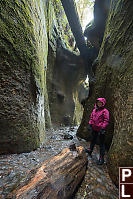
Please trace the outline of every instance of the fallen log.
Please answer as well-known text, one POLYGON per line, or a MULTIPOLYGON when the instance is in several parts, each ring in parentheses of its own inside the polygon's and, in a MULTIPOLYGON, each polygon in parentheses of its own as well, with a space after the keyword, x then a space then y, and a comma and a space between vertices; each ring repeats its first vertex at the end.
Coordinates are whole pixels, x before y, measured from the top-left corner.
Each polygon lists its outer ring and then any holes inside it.
POLYGON ((62 152, 55 156, 43 162, 43 164, 38 168, 32 170, 28 175, 25 180, 19 184, 17 188, 10 193, 7 198, 10 199, 66 199, 71 198, 72 195, 85 174, 87 163, 87 157, 86 155, 83 147, 76 147, 72 146, 69 148, 65 148, 62 152))

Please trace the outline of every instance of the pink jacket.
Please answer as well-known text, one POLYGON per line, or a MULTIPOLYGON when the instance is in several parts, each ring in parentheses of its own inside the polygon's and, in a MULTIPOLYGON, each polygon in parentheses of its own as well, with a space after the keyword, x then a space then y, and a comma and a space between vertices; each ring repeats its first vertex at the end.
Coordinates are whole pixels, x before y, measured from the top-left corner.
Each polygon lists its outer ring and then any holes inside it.
POLYGON ((96 104, 95 105, 95 110, 94 108, 91 114, 90 121, 89 119, 89 124, 91 124, 94 131, 100 131, 102 127, 104 130, 109 123, 109 111, 105 108, 104 107, 106 103, 106 99, 104 98, 98 98, 97 101, 101 101, 103 104, 103 106, 99 108, 98 108, 96 104))

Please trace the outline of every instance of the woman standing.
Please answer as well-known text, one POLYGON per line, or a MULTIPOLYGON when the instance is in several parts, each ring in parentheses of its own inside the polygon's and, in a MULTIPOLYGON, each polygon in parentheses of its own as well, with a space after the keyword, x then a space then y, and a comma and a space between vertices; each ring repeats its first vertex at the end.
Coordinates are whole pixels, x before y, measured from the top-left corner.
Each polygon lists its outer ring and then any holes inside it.
POLYGON ((105 98, 98 98, 96 101, 95 107, 92 112, 91 115, 91 117, 89 121, 89 131, 93 132, 92 133, 92 138, 90 146, 90 148, 85 151, 91 156, 94 147, 96 143, 97 136, 99 136, 100 146, 100 157, 98 163, 98 165, 102 165, 104 163, 105 147, 104 141, 105 139, 105 129, 106 127, 109 123, 109 111, 105 108, 106 100, 105 98))

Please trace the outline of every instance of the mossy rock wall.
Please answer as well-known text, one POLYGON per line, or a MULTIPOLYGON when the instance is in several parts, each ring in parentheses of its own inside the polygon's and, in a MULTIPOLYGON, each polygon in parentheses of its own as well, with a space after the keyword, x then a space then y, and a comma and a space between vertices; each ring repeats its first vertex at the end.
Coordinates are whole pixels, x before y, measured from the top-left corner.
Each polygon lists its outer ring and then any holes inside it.
POLYGON ((26 152, 35 149, 44 141, 45 135, 44 103, 48 103, 45 99, 46 87, 44 78, 45 76, 45 70, 47 66, 48 40, 47 35, 47 25, 46 20, 47 12, 47 2, 42 0, 38 1, 16 0, 2 0, 0 3, 0 65, 1 70, 0 73, 1 89, 0 96, 1 100, 0 109, 0 153, 7 153, 26 152))
POLYGON ((64 48, 69 48, 69 50, 73 50, 74 39, 63 8, 60 0, 26 0, 2 0, 0 3, 0 62, 1 69, 0 74, 0 88, 1 90, 0 95, 1 99, 0 110, 0 154, 7 153, 14 153, 27 152, 36 149, 45 139, 45 128, 51 128, 51 116, 52 118, 56 117, 50 113, 49 104, 54 100, 57 95, 55 86, 53 90, 53 74, 55 70, 54 66, 56 57, 57 44, 60 39, 64 48))
MULTIPOLYGON (((48 4, 48 57, 47 61, 48 65, 47 70, 47 84, 48 96, 50 108, 50 113, 53 126, 68 125, 79 124, 81 117, 79 117, 80 112, 82 112, 82 108, 78 101, 77 97, 72 97, 76 95, 73 90, 73 86, 77 80, 79 69, 79 62, 79 57, 72 53, 73 48, 75 43, 73 35, 66 16, 62 5, 60 0, 54 1, 50 0, 48 4), (73 70, 73 64, 75 68, 73 70)), ((81 71, 83 67, 83 60, 81 65, 80 63, 81 71)))
POLYGON ((83 126, 88 125, 85 123, 88 119, 87 118, 92 110, 92 105, 94 104, 97 97, 105 97, 107 100, 107 108, 110 112, 110 132, 113 131, 113 138, 111 146, 109 152, 108 167, 110 175, 114 183, 118 185, 118 169, 120 166, 123 167, 133 166, 133 144, 132 140, 133 136, 133 47, 133 14, 132 16, 133 11, 132 0, 114 0, 111 4, 111 8, 109 16, 103 43, 99 55, 99 63, 97 67, 96 74, 96 81, 94 86, 93 93, 92 97, 88 100, 81 125, 79 129, 79 133, 84 129, 88 128, 83 126))

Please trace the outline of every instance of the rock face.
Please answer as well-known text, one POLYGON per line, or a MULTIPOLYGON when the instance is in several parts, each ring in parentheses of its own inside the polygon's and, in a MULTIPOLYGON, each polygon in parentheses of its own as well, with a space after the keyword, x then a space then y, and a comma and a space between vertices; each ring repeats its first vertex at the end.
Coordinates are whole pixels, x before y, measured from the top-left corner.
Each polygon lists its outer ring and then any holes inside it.
POLYGON ((25 180, 24 179, 17 188, 13 190, 13 192, 9 194, 8 198, 12 199, 19 198, 23 199, 28 198, 26 199, 37 198, 62 199, 67 199, 71 197, 75 190, 77 186, 81 181, 85 173, 87 166, 87 157, 83 148, 84 147, 74 147, 74 150, 71 146, 70 148, 72 149, 65 148, 62 152, 55 156, 45 161, 42 165, 42 166, 37 169, 32 170, 29 174, 25 180))
POLYGON ((133 88, 133 61, 133 47, 132 49, 133 41, 133 22, 132 11, 133 13, 132 1, 125 0, 124 2, 121 0, 112 1, 111 8, 105 33, 104 38, 100 52, 98 57, 99 63, 96 70, 96 81, 93 89, 93 93, 86 104, 86 107, 84 112, 84 116, 80 127, 77 133, 84 135, 86 131, 87 127, 87 120, 92 110, 94 104, 97 97, 105 97, 107 100, 107 108, 110 112, 110 126, 107 135, 112 132, 114 134, 111 146, 109 152, 108 167, 110 175, 114 183, 118 185, 118 166, 133 166, 133 149, 132 151, 133 145, 132 139, 133 135, 132 131, 133 127, 133 94, 132 96, 133 88))
MULTIPOLYGON (((97 56, 97 52, 94 48, 90 48, 90 49, 86 46, 79 20, 76 16, 76 12, 75 5, 73 1, 63 1, 62 2, 65 8, 70 25, 71 24, 74 35, 70 32, 70 27, 65 17, 64 12, 59 11, 63 9, 60 1, 54 2, 54 5, 56 9, 56 15, 57 21, 54 20, 51 26, 53 29, 53 33, 49 35, 49 46, 48 61, 47 80, 48 94, 50 109, 52 123, 55 125, 66 125, 66 126, 75 124, 76 125, 80 123, 82 116, 83 110, 80 99, 83 98, 83 94, 86 90, 83 85, 83 82, 90 71, 90 67, 92 63, 97 56), (62 34, 60 34, 60 29, 59 25, 62 21, 58 20, 63 18, 63 22, 66 26, 67 32, 63 32, 64 28, 63 27, 62 34), (80 51, 81 56, 76 52, 72 52, 73 48, 74 50, 75 43, 74 36, 76 38, 76 43, 80 51), (64 33, 65 37, 62 37, 64 33)), ((52 20, 54 17, 54 13, 51 13, 52 20)))
POLYGON ((106 23, 109 11, 110 5, 110 0, 106 0, 98 1, 100 0, 95 0, 94 9, 94 19, 88 24, 87 25, 85 29, 84 34, 87 38, 88 40, 91 44, 92 45, 97 49, 100 49, 100 45, 101 46, 104 34, 105 28, 106 23))
POLYGON ((69 126, 67 125, 79 124, 81 120, 83 110, 78 98, 78 85, 80 81, 86 78, 84 63, 82 58, 76 54, 72 53, 75 45, 75 41, 62 6, 61 1, 54 1, 54 8, 52 11, 50 8, 50 3, 48 8, 49 12, 49 19, 50 31, 52 28, 52 33, 49 33, 48 52, 48 58, 47 60, 48 66, 46 79, 47 83, 48 96, 52 123, 57 126, 62 125, 69 126))
MULTIPOLYGON (((68 125, 77 124, 81 121, 82 115, 83 110, 81 104, 79 104, 78 94, 78 85, 81 80, 85 78, 85 71, 83 65, 83 61, 81 57, 77 56, 71 52, 62 47, 58 47, 57 49, 56 56, 56 61, 54 62, 54 66, 53 68, 49 74, 51 74, 51 79, 47 79, 48 83, 48 93, 49 97, 50 109, 52 121, 52 123, 56 125, 60 125, 60 124, 68 126, 68 125)), ((49 75, 46 77, 49 78, 49 75)))
MULTIPOLYGON (((57 117, 57 121, 58 125, 64 122, 65 125, 71 124, 75 121, 75 124, 79 123, 81 116, 79 118, 79 110, 82 114, 82 108, 78 101, 77 94, 73 93, 72 88, 67 96, 63 88, 63 84, 60 90, 55 82, 55 78, 54 74, 57 67, 55 67, 57 62, 55 57, 61 57, 57 49, 59 46, 59 40, 62 44, 62 47, 71 50, 74 48, 74 38, 60 0, 58 1, 49 0, 31 1, 22 0, 18 1, 8 0, 6 1, 1 1, 0 4, 1 11, 0 18, 0 26, 2 27, 0 30, 0 64, 1 68, 0 77, 0 96, 1 100, 0 109, 0 154, 9 153, 16 153, 27 152, 36 149, 45 140, 45 128, 51 127, 51 119, 53 123, 56 114, 53 114, 53 110, 56 111, 61 110, 61 104, 65 94, 65 106, 63 103, 62 107, 70 107, 69 109, 64 108, 63 116, 61 118, 57 117), (53 102, 54 106, 50 106, 53 102)), ((80 61, 80 66, 82 71, 82 61, 80 61)), ((74 53, 69 53, 75 58, 74 53)), ((76 63, 79 61, 79 58, 76 63)), ((70 64, 71 59, 69 61, 70 64)))
MULTIPOLYGON (((98 1, 96 0, 94 4, 94 20, 89 23, 86 27, 84 33, 84 34, 87 38, 89 42, 88 45, 90 46, 94 46, 93 48, 98 51, 101 45, 103 38, 105 29, 105 25, 106 23, 110 5, 110 0, 104 1, 106 0, 100 1, 98 1)), ((89 106, 88 108, 87 97, 83 102, 84 108, 85 106, 85 112, 84 110, 82 121, 77 133, 77 137, 78 136, 87 140, 91 140, 91 135, 89 131, 88 133, 88 124, 90 116, 90 110, 92 111, 94 107, 95 103, 95 100, 92 105, 91 110, 89 106)), ((113 124, 111 124, 108 130, 108 135, 106 138, 106 148, 109 148, 112 138, 112 130, 109 129, 112 129, 113 124)), ((98 62, 98 59, 96 59, 91 65, 92 69, 95 75, 96 66, 98 62)), ((93 91, 93 87, 94 87, 93 81, 91 82, 90 80, 89 89, 89 96, 91 96, 93 91)), ((99 141, 96 142, 99 143, 99 141)), ((89 99, 90 101, 90 98, 89 99)))
POLYGON ((29 151, 38 147, 40 143, 44 140, 45 135, 44 132, 45 128, 44 107, 44 101, 45 89, 44 76, 46 63, 47 45, 47 36, 45 27, 46 23, 44 22, 45 18, 44 8, 46 5, 40 1, 40 3, 27 1, 10 1, 1 1, 0 4, 1 9, 0 22, 1 29, 0 30, 0 62, 1 70, 0 74, 1 88, 1 104, 0 113, 1 117, 0 122, 0 153, 12 153, 16 152, 29 151))
MULTIPOLYGON (((1 27, 0 32, 0 60, 1 70, 0 75, 1 87, 0 98, 1 96, 0 121, 0 153, 12 153, 29 151, 38 147, 45 139, 45 127, 51 127, 51 119, 50 115, 46 82, 46 76, 48 49, 48 39, 50 43, 51 34, 53 35, 54 27, 53 23, 56 18, 57 11, 53 1, 19 1, 15 1, 2 1, 0 4, 1 9, 0 22, 1 27)), ((67 28, 68 23, 64 23, 63 18, 59 25, 58 30, 60 34, 62 29, 68 33, 67 28), (61 27, 61 24, 65 24, 65 27, 61 27)), ((66 34, 61 35, 61 37, 65 42, 64 38, 66 34)))

